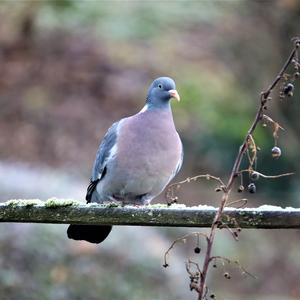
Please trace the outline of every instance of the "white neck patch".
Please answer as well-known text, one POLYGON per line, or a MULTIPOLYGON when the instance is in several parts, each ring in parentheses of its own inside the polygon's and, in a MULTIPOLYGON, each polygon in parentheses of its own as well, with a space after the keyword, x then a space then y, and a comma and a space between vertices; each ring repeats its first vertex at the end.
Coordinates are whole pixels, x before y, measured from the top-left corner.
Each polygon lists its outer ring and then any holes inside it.
POLYGON ((142 113, 148 110, 148 104, 145 104, 145 105, 139 113, 142 113))

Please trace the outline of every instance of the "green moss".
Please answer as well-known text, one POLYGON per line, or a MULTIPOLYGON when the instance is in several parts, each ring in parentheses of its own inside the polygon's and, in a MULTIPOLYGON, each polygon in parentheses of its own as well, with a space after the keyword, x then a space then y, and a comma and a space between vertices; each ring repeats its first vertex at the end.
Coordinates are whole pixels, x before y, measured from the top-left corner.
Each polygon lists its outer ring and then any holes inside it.
POLYGON ((53 197, 54 198, 49 198, 45 203, 45 207, 48 208, 66 207, 69 206, 76 206, 80 204, 81 203, 72 199, 60 199, 53 197))
POLYGON ((4 203, 6 204, 6 205, 14 207, 18 206, 22 206, 29 207, 37 205, 42 205, 43 203, 44 202, 38 199, 25 199, 27 200, 21 199, 12 199, 14 200, 10 200, 4 203))

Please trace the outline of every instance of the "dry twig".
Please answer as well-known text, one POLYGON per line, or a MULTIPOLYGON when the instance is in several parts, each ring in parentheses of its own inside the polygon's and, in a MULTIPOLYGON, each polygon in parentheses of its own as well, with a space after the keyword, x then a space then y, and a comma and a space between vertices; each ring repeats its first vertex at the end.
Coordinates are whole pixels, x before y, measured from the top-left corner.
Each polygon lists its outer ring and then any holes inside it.
MULTIPOLYGON (((170 185, 166 192, 166 198, 173 202, 177 200, 174 189, 178 190, 182 184, 201 178, 212 179, 216 180, 221 185, 215 191, 222 191, 223 193, 219 207, 216 213, 208 235, 206 237, 207 245, 202 268, 197 264, 200 275, 199 285, 196 289, 194 280, 192 289, 197 291, 199 300, 205 299, 208 289, 206 283, 209 266, 211 262, 218 259, 230 263, 229 259, 224 257, 211 255, 217 228, 225 228, 229 230, 234 238, 237 240, 238 235, 222 222, 223 213, 228 201, 235 179, 240 176, 242 182, 242 174, 246 172, 253 175, 254 171, 258 176, 269 179, 273 179, 291 175, 294 173, 288 173, 276 175, 265 175, 254 170, 256 169, 257 153, 259 149, 254 141, 253 134, 259 122, 268 123, 272 124, 273 128, 273 134, 275 146, 272 150, 273 157, 279 157, 282 151, 277 147, 278 134, 279 130, 284 130, 283 127, 276 122, 271 118, 263 113, 267 108, 268 101, 272 99, 270 96, 274 89, 280 81, 283 81, 283 86, 280 93, 280 99, 286 95, 292 96, 294 86, 290 83, 286 85, 287 80, 294 81, 295 77, 285 73, 291 64, 299 66, 298 55, 298 49, 300 46, 300 38, 293 39, 294 47, 287 60, 278 74, 268 88, 260 94, 260 99, 258 108, 253 121, 240 147, 235 160, 228 180, 226 185, 219 177, 208 175, 199 175, 170 185), (246 170, 240 170, 241 163, 245 154, 247 154, 249 165, 246 170), (273 154, 273 149, 277 151, 273 154)), ((183 239, 184 237, 174 241, 165 254, 165 265, 166 263, 166 256, 178 241, 183 239)), ((239 263, 235 262, 244 273, 255 277, 241 267, 239 263)), ((229 203, 232 204, 247 200, 243 199, 229 203)), ((189 262, 187 270, 191 277, 189 262)), ((197 233, 191 233, 195 235, 197 233)), ((184 236, 186 237, 192 234, 184 236)))
POLYGON ((265 110, 267 100, 273 90, 283 77, 286 71, 292 62, 297 56, 298 49, 300 45, 300 39, 297 38, 294 42, 294 47, 287 60, 278 74, 274 80, 270 85, 267 90, 261 93, 260 98, 260 103, 256 114, 254 120, 247 133, 241 146, 240 147, 235 161, 228 181, 222 197, 218 212, 217 212, 209 234, 206 252, 202 269, 202 273, 199 285, 198 300, 203 300, 204 298, 205 289, 207 274, 211 257, 212 248, 214 241, 216 231, 218 222, 220 222, 222 217, 223 211, 229 198, 230 193, 235 179, 239 174, 239 170, 242 160, 244 154, 247 150, 249 146, 249 139, 251 140, 252 135, 256 128, 258 123, 262 120, 264 113, 263 115, 264 108, 265 110))

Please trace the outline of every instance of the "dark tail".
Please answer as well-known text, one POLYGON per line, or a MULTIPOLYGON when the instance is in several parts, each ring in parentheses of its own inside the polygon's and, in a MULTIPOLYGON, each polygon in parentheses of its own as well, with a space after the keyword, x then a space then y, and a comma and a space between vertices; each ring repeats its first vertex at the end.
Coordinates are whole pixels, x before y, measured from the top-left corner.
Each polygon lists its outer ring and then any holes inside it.
POLYGON ((68 238, 76 240, 84 240, 89 242, 98 244, 105 240, 111 231, 112 227, 113 226, 101 225, 70 225, 68 228, 67 232, 68 238))

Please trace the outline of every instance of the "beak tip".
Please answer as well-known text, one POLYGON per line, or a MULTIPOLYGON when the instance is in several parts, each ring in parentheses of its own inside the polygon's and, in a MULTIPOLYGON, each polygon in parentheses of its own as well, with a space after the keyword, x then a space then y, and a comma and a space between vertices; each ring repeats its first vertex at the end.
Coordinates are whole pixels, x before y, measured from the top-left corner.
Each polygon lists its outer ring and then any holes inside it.
POLYGON ((170 93, 171 98, 175 98, 178 102, 180 101, 180 97, 177 91, 178 90, 169 90, 169 95, 170 93))

